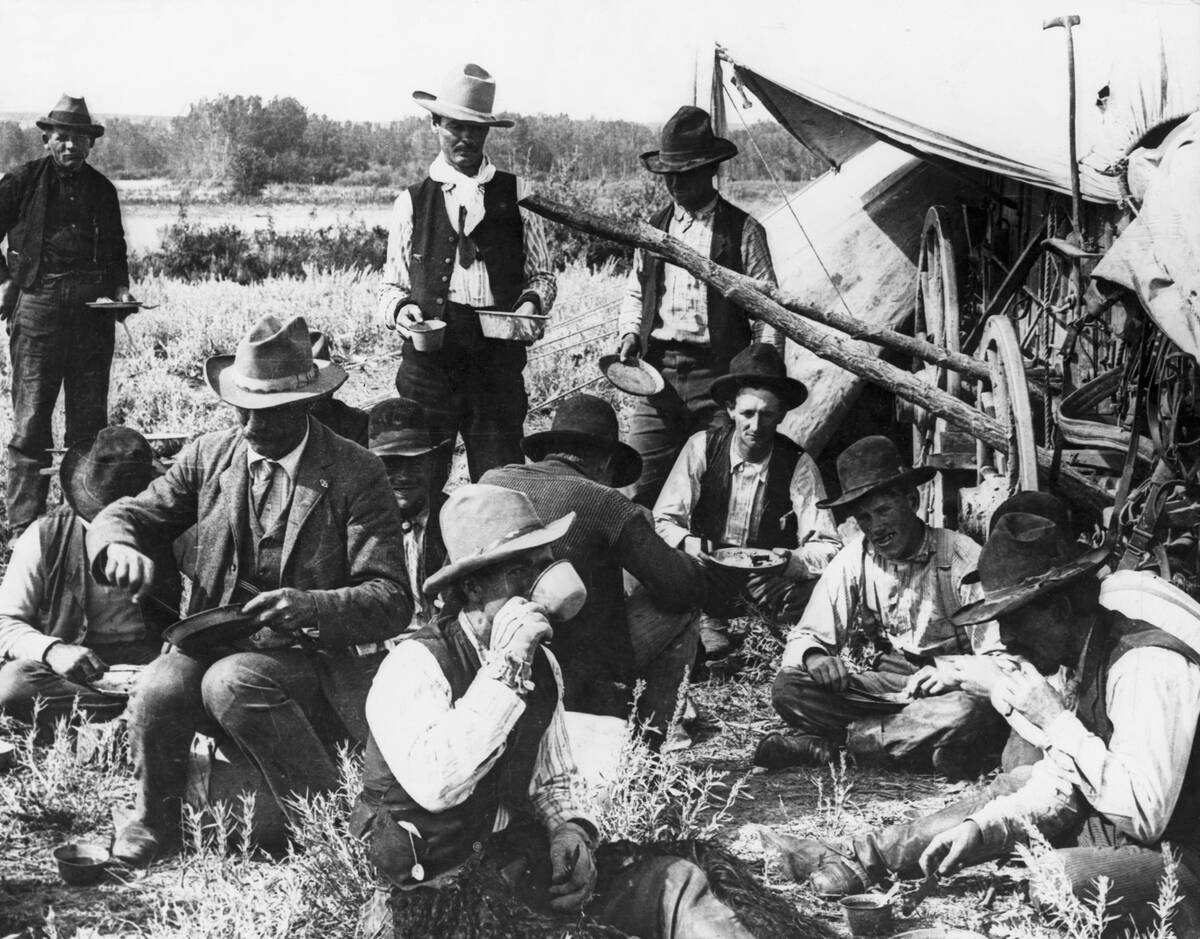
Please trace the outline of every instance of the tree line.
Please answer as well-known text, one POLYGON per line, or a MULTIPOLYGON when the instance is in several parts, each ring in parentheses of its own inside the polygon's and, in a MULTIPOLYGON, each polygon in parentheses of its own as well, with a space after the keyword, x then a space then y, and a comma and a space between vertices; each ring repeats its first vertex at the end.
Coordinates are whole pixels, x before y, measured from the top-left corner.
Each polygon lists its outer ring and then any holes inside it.
MULTIPOLYGON (((136 121, 117 117, 103 121, 107 129, 90 159, 101 171, 115 178, 167 178, 225 185, 236 196, 256 195, 269 183, 350 184, 396 187, 420 178, 436 154, 436 143, 425 114, 387 123, 339 121, 311 113, 292 96, 263 101, 259 96, 222 96, 193 103, 186 114, 166 120, 136 121)), ((488 142, 489 153, 500 166, 534 177, 570 173, 577 181, 617 181, 643 172, 637 155, 658 146, 658 128, 633 122, 507 113, 515 123, 511 130, 494 132, 488 142)), ((774 121, 750 125, 754 141, 775 176, 790 181, 810 179, 822 170, 815 157, 774 121)), ((0 121, 0 172, 43 154, 41 134, 35 127, 23 128, 13 121, 0 121)), ((728 164, 731 178, 758 179, 768 176, 745 129, 738 127, 728 133, 742 152, 728 164)))

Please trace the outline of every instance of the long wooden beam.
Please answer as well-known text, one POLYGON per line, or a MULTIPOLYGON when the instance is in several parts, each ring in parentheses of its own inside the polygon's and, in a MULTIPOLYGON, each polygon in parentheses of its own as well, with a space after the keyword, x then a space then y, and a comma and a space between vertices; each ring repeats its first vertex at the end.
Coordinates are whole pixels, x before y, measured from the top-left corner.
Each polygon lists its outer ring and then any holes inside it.
MULTIPOLYGON (((524 207, 556 222, 621 243, 652 252, 698 277, 756 318, 766 322, 817 355, 912 402, 1004 454, 1010 450, 1007 429, 1000 421, 985 415, 964 402, 873 355, 863 354, 847 336, 820 329, 767 294, 758 281, 731 271, 698 254, 678 240, 643 222, 627 223, 577 207, 567 206, 533 193, 520 202, 524 207)), ((1109 505, 1110 498, 1071 467, 1062 468, 1057 487, 1062 495, 1074 502, 1096 509, 1109 505)), ((1053 452, 1039 447, 1038 458, 1040 468, 1048 471, 1053 452)))

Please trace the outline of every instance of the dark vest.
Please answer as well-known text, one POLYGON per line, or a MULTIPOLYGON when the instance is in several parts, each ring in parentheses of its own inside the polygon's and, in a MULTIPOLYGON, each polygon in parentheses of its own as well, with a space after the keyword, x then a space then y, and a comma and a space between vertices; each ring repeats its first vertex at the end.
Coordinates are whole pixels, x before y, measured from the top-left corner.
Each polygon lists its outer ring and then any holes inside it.
MULTIPOLYGON (((264 530, 255 511, 253 485, 248 478, 247 493, 246 527, 249 537, 240 539, 241 545, 239 563, 243 574, 241 579, 263 592, 282 588, 282 554, 290 506, 290 501, 270 531, 264 530)), ((277 468, 275 472, 283 472, 283 468, 277 468)))
MULTIPOLYGON (((792 506, 790 492, 791 479, 803 450, 786 436, 776 433, 769 461, 762 513, 756 534, 745 547, 768 548, 798 548, 798 522, 792 506)), ((706 439, 706 468, 700 482, 700 493, 691 516, 691 530, 719 545, 725 527, 730 495, 730 451, 734 430, 733 426, 728 424, 708 429, 706 439)))
MULTIPOLYGON (((39 613, 40 626, 45 634, 70 643, 86 643, 86 637, 79 634, 84 617, 87 580, 90 575, 85 553, 83 521, 68 506, 62 506, 42 518, 38 523, 45 583, 39 613)), ((181 594, 181 583, 177 568, 169 551, 156 546, 148 551, 155 565, 155 579, 151 592, 168 607, 178 608, 181 594)), ((141 607, 142 616, 147 626, 147 640, 157 641, 165 628, 174 622, 175 618, 156 603, 146 602, 141 607)))
MULTIPOLYGON (((422 183, 409 187, 413 210, 413 226, 409 267, 412 300, 420 307, 427 319, 445 311, 449 302, 449 284, 455 263, 458 240, 457 220, 451 221, 447 212, 441 184, 427 177, 422 183)), ((514 175, 498 171, 484 189, 484 218, 468 236, 475 245, 487 268, 491 290, 497 307, 512 310, 521 295, 525 268, 524 228, 517 203, 517 181, 514 175)))
MULTIPOLYGON (((1195 665, 1200 666, 1200 653, 1170 634, 1143 621, 1133 620, 1117 613, 1111 613, 1111 622, 1107 630, 1098 623, 1080 675, 1079 694, 1076 712, 1083 725, 1107 744, 1113 734, 1113 726, 1107 711, 1106 687, 1109 671, 1122 656, 1135 649, 1151 647, 1167 649, 1176 652, 1195 665)), ((1194 851, 1200 850, 1200 733, 1194 739, 1182 789, 1170 820, 1162 836, 1163 840, 1188 847, 1194 851)))
MULTIPOLYGON (((716 289, 709 287, 707 291, 707 310, 710 347, 724 371, 733 356, 750 344, 752 337, 750 322, 743 310, 730 302, 716 289)), ((748 215, 719 196, 714 210, 712 243, 709 258, 715 262, 738 273, 743 273, 742 250, 743 231, 748 215)), ((646 253, 641 274, 641 288, 643 303, 643 322, 652 322, 651 332, 662 325, 660 307, 664 292, 663 259, 646 253)), ((650 225, 662 231, 667 232, 675 206, 671 202, 650 219, 650 225)))
MULTIPOLYGON (((369 837, 369 855, 381 874, 396 885, 411 885, 413 864, 420 863, 426 880, 455 867, 479 850, 493 827, 497 811, 502 803, 512 812, 514 825, 523 822, 532 814, 528 797, 540 744, 553 716, 558 700, 558 689, 549 660, 540 650, 534 660, 532 679, 535 686, 526 699, 526 708, 508 736, 503 754, 462 803, 440 812, 430 812, 415 801, 393 776, 372 735, 368 740, 364 761, 363 790, 350 821, 352 834, 369 837), (411 838, 398 822, 414 825, 420 836, 411 838)), ((449 684, 454 703, 464 695, 482 665, 456 617, 443 616, 406 641, 420 642, 433 654, 449 684)))

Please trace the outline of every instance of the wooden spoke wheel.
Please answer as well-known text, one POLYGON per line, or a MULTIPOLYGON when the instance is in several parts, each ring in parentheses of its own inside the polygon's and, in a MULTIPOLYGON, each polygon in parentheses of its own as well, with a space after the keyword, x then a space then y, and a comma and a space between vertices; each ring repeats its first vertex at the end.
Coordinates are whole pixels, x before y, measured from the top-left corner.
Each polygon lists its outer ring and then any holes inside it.
POLYGON ((979 483, 983 483, 988 477, 999 475, 1006 479, 1009 494, 1020 490, 1036 490, 1038 486, 1035 422, 1027 386, 1024 359, 1017 333, 1012 322, 1004 317, 994 316, 986 322, 977 356, 987 362, 991 375, 990 381, 978 383, 976 399, 980 411, 999 420, 1006 427, 1009 444, 1008 454, 993 450, 979 441, 976 446, 976 463, 979 483))

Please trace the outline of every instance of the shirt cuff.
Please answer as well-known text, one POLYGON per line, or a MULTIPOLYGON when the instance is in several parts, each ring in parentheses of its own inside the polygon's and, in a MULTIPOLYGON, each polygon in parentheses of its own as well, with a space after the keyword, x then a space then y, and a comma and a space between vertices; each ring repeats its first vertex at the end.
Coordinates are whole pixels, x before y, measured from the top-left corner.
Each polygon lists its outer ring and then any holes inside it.
POLYGON ((805 658, 809 652, 818 651, 826 654, 830 654, 823 644, 809 636, 800 635, 793 637, 789 637, 783 653, 781 663, 781 667, 803 668, 805 658))
POLYGON ((983 847, 989 854, 1002 852, 1011 847, 1011 841, 1010 828, 1006 820, 997 813, 989 810, 993 807, 989 804, 982 807, 978 812, 969 817, 964 821, 974 822, 980 829, 983 841, 983 847))
POLYGON ((1075 758, 1082 744, 1091 734, 1075 714, 1065 711, 1051 721, 1044 731, 1050 747, 1073 759, 1075 758))
POLYGON ((9 660, 31 660, 46 664, 45 659, 46 654, 51 647, 61 643, 61 639, 45 635, 33 627, 29 627, 29 631, 18 636, 9 645, 7 651, 9 660))

